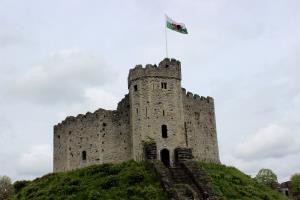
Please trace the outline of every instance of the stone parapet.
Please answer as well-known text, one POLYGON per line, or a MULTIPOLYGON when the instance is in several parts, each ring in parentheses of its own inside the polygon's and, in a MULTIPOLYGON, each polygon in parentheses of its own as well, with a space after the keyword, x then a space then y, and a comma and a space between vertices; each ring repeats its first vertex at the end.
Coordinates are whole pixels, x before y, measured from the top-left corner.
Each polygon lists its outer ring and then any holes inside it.
POLYGON ((213 98, 209 96, 205 97, 206 96, 199 96, 198 94, 194 94, 191 92, 185 90, 187 89, 183 88, 182 89, 182 94, 183 98, 186 98, 187 100, 194 101, 196 103, 198 102, 199 103, 201 102, 210 104, 214 104, 214 100, 213 98))
POLYGON ((149 77, 168 78, 181 80, 181 63, 178 61, 174 59, 165 58, 164 60, 160 62, 158 66, 156 65, 146 64, 145 68, 141 65, 136 65, 136 67, 132 69, 130 69, 128 79, 128 89, 130 86, 132 81, 149 77))

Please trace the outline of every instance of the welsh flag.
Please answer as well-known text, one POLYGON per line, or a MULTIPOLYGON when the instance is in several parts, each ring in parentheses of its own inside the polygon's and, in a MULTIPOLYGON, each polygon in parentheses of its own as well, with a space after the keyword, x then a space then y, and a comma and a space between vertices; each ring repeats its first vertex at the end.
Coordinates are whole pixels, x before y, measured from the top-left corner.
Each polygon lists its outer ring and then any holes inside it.
POLYGON ((168 28, 175 31, 180 32, 178 33, 188 34, 185 24, 181 23, 179 23, 173 20, 166 15, 165 18, 166 16, 166 24, 167 28, 168 28))

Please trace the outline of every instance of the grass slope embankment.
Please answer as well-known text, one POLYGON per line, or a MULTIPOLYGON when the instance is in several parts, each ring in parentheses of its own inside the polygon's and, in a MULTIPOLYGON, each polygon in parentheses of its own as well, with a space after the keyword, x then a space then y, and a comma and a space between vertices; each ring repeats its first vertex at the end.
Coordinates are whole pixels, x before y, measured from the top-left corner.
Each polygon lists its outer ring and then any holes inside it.
POLYGON ((168 200, 159 182, 146 166, 146 164, 132 161, 128 161, 120 164, 110 164, 96 165, 68 172, 52 173, 23 184, 23 188, 19 188, 13 199, 24 200, 54 200, 59 199, 68 200, 96 200, 97 199, 110 200, 168 200))
POLYGON ((253 179, 249 176, 243 173, 237 169, 233 167, 228 167, 224 165, 209 163, 204 163, 202 162, 198 165, 207 173, 207 179, 211 188, 215 194, 222 197, 226 200, 289 200, 280 193, 264 185, 258 183, 253 179))

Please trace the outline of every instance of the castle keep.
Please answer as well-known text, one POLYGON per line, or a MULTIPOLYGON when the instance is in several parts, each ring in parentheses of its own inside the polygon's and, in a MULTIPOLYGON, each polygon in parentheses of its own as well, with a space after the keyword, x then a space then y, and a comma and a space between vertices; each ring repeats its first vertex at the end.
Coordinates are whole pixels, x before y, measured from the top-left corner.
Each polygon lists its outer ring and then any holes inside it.
POLYGON ((118 103, 117 110, 112 110, 99 109, 92 113, 80 114, 75 117, 68 117, 60 123, 54 126, 54 171, 65 171, 93 164, 111 163, 120 162, 132 159, 136 160, 153 159, 157 159, 162 160, 165 165, 172 165, 180 159, 189 159, 219 162, 219 156, 217 138, 214 106, 214 102, 213 98, 199 96, 186 91, 181 85, 181 65, 179 61, 167 58, 160 62, 158 66, 154 65, 147 65, 143 68, 140 64, 129 71, 128 82, 129 93, 118 103))

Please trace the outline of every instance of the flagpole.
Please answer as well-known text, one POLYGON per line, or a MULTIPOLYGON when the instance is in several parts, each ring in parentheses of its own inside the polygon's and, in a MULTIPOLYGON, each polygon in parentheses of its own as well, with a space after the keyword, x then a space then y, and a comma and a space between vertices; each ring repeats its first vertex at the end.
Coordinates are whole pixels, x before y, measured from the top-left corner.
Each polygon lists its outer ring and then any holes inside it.
POLYGON ((167 36, 167 32, 166 21, 165 24, 165 38, 166 52, 166 58, 168 58, 168 49, 167 36))

